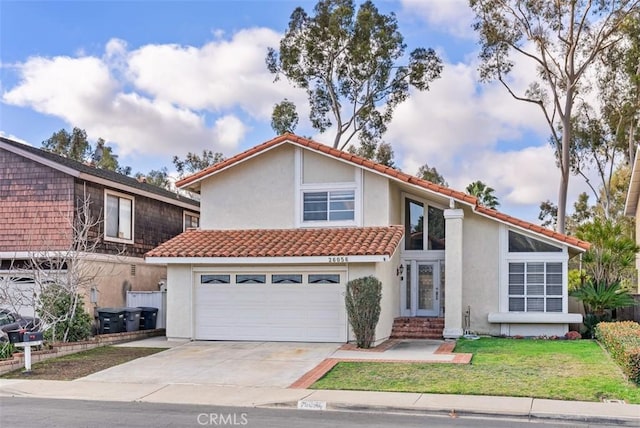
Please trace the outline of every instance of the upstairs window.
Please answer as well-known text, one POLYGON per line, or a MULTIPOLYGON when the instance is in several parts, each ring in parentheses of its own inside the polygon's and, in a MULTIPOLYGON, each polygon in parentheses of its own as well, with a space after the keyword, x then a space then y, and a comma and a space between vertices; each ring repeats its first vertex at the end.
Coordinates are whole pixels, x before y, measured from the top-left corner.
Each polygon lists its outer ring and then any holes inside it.
POLYGON ((190 228, 199 228, 199 215, 195 213, 188 212, 184 212, 184 225, 183 230, 186 230, 185 231, 190 228))
POLYGON ((443 210, 432 206, 426 206, 421 202, 416 201, 409 198, 405 198, 405 250, 445 250, 445 222, 443 210), (426 231, 425 228, 425 213, 427 217, 426 231))
POLYGON ((355 221, 355 190, 336 190, 334 191, 308 191, 303 193, 303 222, 324 221, 336 222, 343 221, 355 221))
POLYGON ((133 242, 134 205, 134 201, 133 197, 123 195, 110 192, 105 192, 105 239, 123 242, 133 242))

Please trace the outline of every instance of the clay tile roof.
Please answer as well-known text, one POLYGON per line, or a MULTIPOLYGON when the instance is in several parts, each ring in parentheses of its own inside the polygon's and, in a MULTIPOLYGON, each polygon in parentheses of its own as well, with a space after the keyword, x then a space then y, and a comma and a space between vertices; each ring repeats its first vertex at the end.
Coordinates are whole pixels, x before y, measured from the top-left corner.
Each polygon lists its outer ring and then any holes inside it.
POLYGON ((478 205, 475 209, 475 211, 500 220, 531 231, 568 244, 572 246, 587 250, 590 248, 590 243, 583 241, 571 236, 565 235, 535 224, 524 221, 489 208, 478 205))
POLYGON ((183 187, 201 180, 214 173, 271 148, 287 142, 328 154, 333 157, 348 161, 361 167, 382 173, 389 177, 400 180, 454 199, 472 206, 474 211, 513 225, 532 231, 585 250, 590 248, 589 243, 516 218, 479 205, 477 198, 466 193, 451 189, 377 163, 350 153, 292 134, 286 133, 203 170, 176 183, 177 187, 183 187))
POLYGON ((191 229, 175 237, 147 253, 145 257, 216 257, 220 258, 231 257, 294 257, 317 256, 392 256, 403 237, 404 230, 402 226, 388 226, 386 227, 337 228, 247 230, 205 230, 191 229))

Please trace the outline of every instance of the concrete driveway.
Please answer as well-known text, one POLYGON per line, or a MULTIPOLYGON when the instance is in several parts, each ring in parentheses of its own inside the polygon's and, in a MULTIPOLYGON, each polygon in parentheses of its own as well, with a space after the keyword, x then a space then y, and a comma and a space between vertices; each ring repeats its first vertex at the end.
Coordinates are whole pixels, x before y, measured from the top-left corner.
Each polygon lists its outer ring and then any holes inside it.
POLYGON ((342 344, 313 343, 263 342, 188 342, 156 354, 142 358, 92 374, 79 380, 87 381, 162 384, 202 384, 263 387, 287 387, 336 351, 342 344))

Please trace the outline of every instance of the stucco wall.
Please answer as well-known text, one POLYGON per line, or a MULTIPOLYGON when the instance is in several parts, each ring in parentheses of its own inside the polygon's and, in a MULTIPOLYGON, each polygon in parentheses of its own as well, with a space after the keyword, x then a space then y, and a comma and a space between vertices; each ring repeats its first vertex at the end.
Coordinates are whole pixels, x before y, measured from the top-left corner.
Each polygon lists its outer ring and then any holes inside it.
POLYGON ((382 176, 365 171, 363 177, 363 226, 386 226, 390 224, 389 221, 389 180, 382 176))
POLYGON ((394 319, 399 316, 400 308, 400 277, 396 275, 396 270, 400 263, 400 251, 396 252, 389 262, 376 263, 376 271, 375 275, 382 283, 382 295, 380 319, 376 329, 376 343, 380 343, 390 337, 394 319))
POLYGON ((389 193, 388 212, 389 224, 398 225, 404 224, 401 218, 401 203, 402 205, 401 190, 397 184, 389 181, 389 193))
POLYGON ((294 205, 295 201, 294 186, 294 149, 290 146, 282 146, 262 154, 258 159, 252 159, 220 173, 211 179, 203 181, 201 188, 202 202, 200 224, 202 229, 243 229, 294 228, 294 205))
POLYGON ((79 268, 87 271, 89 275, 96 275, 94 283, 98 291, 95 306, 90 300, 90 290, 88 290, 85 299, 85 306, 90 313, 94 312, 92 308, 111 307, 122 307, 126 305, 126 291, 159 291, 158 283, 166 278, 166 266, 145 264, 142 260, 134 262, 108 261, 82 260, 79 268))
POLYGON ((470 305, 471 313, 471 324, 470 329, 476 333, 496 335, 500 333, 500 324, 489 324, 487 318, 489 312, 499 312, 500 256, 500 228, 499 223, 472 213, 470 209, 465 209, 465 216, 463 220, 463 262, 464 266, 463 281, 462 309, 463 315, 470 305))
POLYGON ((355 167, 320 154, 315 153, 308 150, 302 150, 302 156, 303 160, 302 169, 302 181, 304 184, 323 183, 335 183, 354 182, 356 167, 355 167))
POLYGON ((192 272, 191 265, 170 265, 167 270, 167 314, 166 335, 168 339, 183 338, 191 339, 193 335, 192 332, 192 310, 193 306, 192 297, 192 272))

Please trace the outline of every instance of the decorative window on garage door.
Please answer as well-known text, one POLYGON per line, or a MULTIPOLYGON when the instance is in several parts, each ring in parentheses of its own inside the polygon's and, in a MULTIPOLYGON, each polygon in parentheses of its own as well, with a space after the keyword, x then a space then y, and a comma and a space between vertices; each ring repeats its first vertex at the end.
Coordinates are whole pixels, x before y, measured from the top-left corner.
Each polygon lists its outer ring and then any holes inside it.
POLYGON ((271 279, 272 284, 301 284, 303 275, 299 274, 273 274, 271 279))
POLYGON ((203 273, 199 275, 199 284, 204 285, 250 285, 255 284, 276 285, 299 285, 303 286, 308 285, 337 284, 341 284, 341 274, 333 272, 321 273, 299 273, 295 272, 271 273, 273 274, 261 273, 245 272, 233 274, 231 273, 203 273))
POLYGON ((230 274, 208 274, 206 275, 201 275, 200 280, 200 284, 230 284, 230 274))
POLYGON ((340 284, 340 274, 309 274, 308 280, 309 284, 340 284))
POLYGON ((237 274, 236 277, 236 284, 266 284, 266 274, 237 274))

